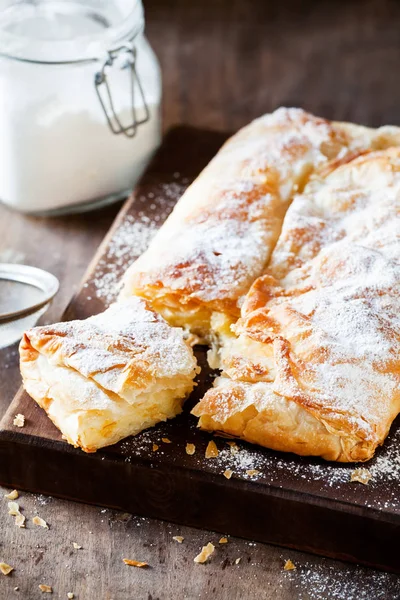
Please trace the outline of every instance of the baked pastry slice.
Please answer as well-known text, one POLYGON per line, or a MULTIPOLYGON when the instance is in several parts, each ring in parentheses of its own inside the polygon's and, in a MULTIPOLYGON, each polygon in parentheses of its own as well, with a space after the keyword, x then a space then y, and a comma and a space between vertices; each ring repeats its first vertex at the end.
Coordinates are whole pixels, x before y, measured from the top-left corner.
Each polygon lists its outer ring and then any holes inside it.
POLYGON ((183 401, 193 388, 195 375, 199 371, 192 351, 183 338, 182 330, 170 327, 161 317, 150 310, 143 299, 133 298, 122 303, 114 304, 103 313, 87 319, 34 328, 25 333, 20 345, 20 366, 25 389, 45 411, 69 443, 90 452, 114 443, 127 436, 132 435, 180 413, 183 401))
POLYGON ((160 313, 172 325, 181 326, 209 342, 240 316, 240 301, 256 278, 262 274, 280 233, 284 216, 295 192, 301 191, 315 169, 338 157, 342 158, 375 147, 383 147, 400 139, 398 128, 369 129, 351 124, 331 122, 314 116, 300 109, 281 108, 256 120, 229 139, 215 157, 183 195, 172 213, 153 240, 149 248, 128 270, 125 276, 122 297, 137 295, 147 298, 153 309, 160 313))
POLYGON ((267 447, 344 462, 369 460, 385 438, 393 421, 400 411, 400 148, 371 152, 341 164, 333 164, 319 172, 294 201, 287 213, 282 232, 266 273, 253 284, 243 305, 241 318, 235 327, 236 337, 232 337, 222 353, 223 375, 193 410, 202 429, 219 430, 267 447))

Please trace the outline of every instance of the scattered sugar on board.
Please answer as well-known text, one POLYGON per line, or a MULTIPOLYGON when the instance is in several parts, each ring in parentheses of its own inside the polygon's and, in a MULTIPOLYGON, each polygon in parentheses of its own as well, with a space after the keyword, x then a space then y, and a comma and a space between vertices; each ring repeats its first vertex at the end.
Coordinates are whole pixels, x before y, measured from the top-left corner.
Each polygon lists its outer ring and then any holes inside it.
MULTIPOLYGON (((148 458, 153 461, 161 459, 168 464, 178 462, 182 456, 186 456, 186 439, 195 442, 197 451, 190 459, 194 468, 198 468, 222 475, 227 470, 231 470, 239 478, 255 481, 259 480, 278 485, 278 479, 286 479, 289 483, 298 481, 313 482, 314 487, 322 491, 337 490, 338 495, 345 490, 354 494, 354 498, 365 505, 380 509, 389 509, 400 510, 400 427, 396 427, 382 448, 378 449, 376 458, 366 463, 336 464, 310 458, 303 458, 271 451, 236 441, 239 451, 233 454, 226 440, 216 437, 215 441, 219 450, 219 455, 211 460, 204 459, 204 451, 209 440, 207 436, 196 430, 196 420, 188 416, 185 420, 186 434, 181 444, 174 439, 173 431, 174 423, 161 424, 134 437, 128 438, 120 444, 120 449, 127 462, 135 461, 135 457, 148 458), (365 467, 371 472, 372 478, 363 493, 355 484, 350 482, 351 474, 357 467, 365 467), (152 445, 159 442, 165 435, 174 441, 173 449, 161 444, 158 453, 152 452, 152 445), (246 471, 260 471, 257 475, 249 476, 246 471)), ((155 467, 151 461, 150 466, 155 467)))
POLYGON ((97 297, 103 299, 107 305, 116 299, 119 289, 120 281, 126 267, 146 249, 157 229, 153 223, 149 222, 135 220, 133 216, 128 215, 123 223, 115 233, 111 240, 105 255, 98 263, 93 279, 97 297))
POLYGON ((282 578, 286 581, 290 579, 291 588, 293 592, 293 600, 318 600, 328 597, 332 600, 372 600, 385 600, 389 598, 395 600, 400 598, 400 580, 395 576, 388 573, 374 571, 353 566, 345 567, 323 563, 317 564, 307 562, 302 564, 296 563, 296 571, 287 571, 282 573, 282 578))
POLYGON ((139 195, 135 204, 145 204, 145 210, 140 210, 134 215, 128 214, 122 223, 114 233, 109 243, 107 250, 97 265, 92 281, 94 285, 96 297, 104 301, 107 306, 116 300, 120 287, 122 276, 128 266, 146 250, 157 230, 168 216, 176 202, 186 189, 188 181, 182 179, 182 184, 177 181, 161 184, 156 188, 156 192, 150 192, 145 195, 139 195))

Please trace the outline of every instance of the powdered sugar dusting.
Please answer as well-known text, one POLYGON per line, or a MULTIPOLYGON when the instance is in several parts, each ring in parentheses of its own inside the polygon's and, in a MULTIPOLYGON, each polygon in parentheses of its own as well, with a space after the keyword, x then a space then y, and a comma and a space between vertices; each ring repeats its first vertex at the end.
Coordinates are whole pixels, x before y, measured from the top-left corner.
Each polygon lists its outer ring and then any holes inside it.
POLYGON ((189 189, 147 251, 132 267, 126 280, 128 294, 132 284, 137 287, 162 283, 165 288, 177 290, 205 302, 224 300, 235 303, 247 292, 254 279, 261 274, 279 235, 285 210, 297 188, 302 186, 313 170, 335 156, 344 149, 348 151, 352 149, 351 141, 334 124, 310 115, 299 109, 280 109, 274 113, 255 121, 230 139, 189 189))
POLYGON ((85 286, 94 285, 96 297, 102 300, 107 307, 116 300, 122 284, 122 277, 127 267, 146 250, 158 229, 171 211, 176 202, 186 189, 188 182, 187 178, 181 178, 180 173, 175 173, 172 181, 168 183, 162 183, 152 191, 138 195, 135 200, 133 213, 127 215, 114 233, 108 245, 106 252, 99 262, 92 278, 85 286))
POLYGON ((400 596, 400 582, 395 576, 382 572, 371 571, 361 567, 347 566, 340 564, 329 564, 326 560, 321 564, 308 561, 306 562, 296 563, 296 571, 282 572, 282 579, 290 580, 293 600, 320 600, 325 597, 334 600, 380 600, 397 600, 400 596))
MULTIPOLYGON (((70 367, 88 379, 93 380, 103 388, 118 394, 124 389, 124 382, 135 374, 135 384, 132 394, 137 390, 146 389, 158 380, 171 388, 181 383, 180 377, 195 377, 196 365, 191 349, 184 342, 182 329, 169 327, 162 318, 152 311, 148 310, 144 301, 134 296, 127 300, 111 305, 105 312, 89 318, 36 328, 27 332, 31 345, 45 356, 50 348, 49 356, 53 364, 70 367)), ((80 398, 77 390, 76 396, 80 398)))
POLYGON ((205 450, 210 437, 196 428, 196 420, 189 415, 190 406, 185 406, 183 415, 175 419, 174 423, 162 424, 133 438, 129 438, 121 443, 121 451, 127 462, 136 461, 138 457, 149 460, 151 468, 156 466, 153 461, 157 461, 160 457, 164 465, 171 463, 181 465, 184 460, 189 468, 212 473, 223 478, 226 470, 232 471, 232 482, 235 478, 254 482, 257 485, 264 485, 286 490, 293 489, 335 499, 339 502, 344 501, 376 509, 400 513, 400 423, 393 426, 393 430, 382 448, 377 451, 376 457, 367 463, 349 464, 334 463, 308 457, 301 457, 286 453, 276 452, 237 440, 228 440, 218 436, 213 437, 219 451, 217 458, 205 459, 205 450), (373 477, 366 486, 351 481, 351 474, 358 467, 367 467, 373 477), (195 443, 196 453, 188 457, 186 452, 186 443, 195 443), (167 446, 159 443, 164 436, 172 440, 172 444, 167 446), (154 443, 161 446, 155 454, 152 447, 154 443))
POLYGON ((116 299, 121 285, 121 277, 127 264, 134 258, 138 256, 145 251, 149 244, 157 229, 156 225, 147 218, 142 217, 142 220, 137 220, 129 214, 113 236, 106 253, 99 262, 93 277, 93 282, 95 286, 95 292, 97 297, 103 299, 107 306, 116 299))
MULTIPOLYGON (((282 396, 295 397, 300 393, 307 394, 315 406, 323 408, 325 419, 340 430, 343 414, 353 433, 374 444, 380 442, 391 420, 393 403, 398 402, 399 377, 394 366, 399 360, 400 318, 400 298, 398 291, 400 280, 400 227, 398 210, 400 194, 400 150, 393 148, 386 151, 375 152, 352 161, 325 178, 317 179, 307 187, 302 197, 296 198, 287 213, 281 236, 274 252, 268 272, 276 281, 276 294, 272 285, 270 297, 267 301, 268 326, 274 323, 274 335, 282 337, 290 342, 290 360, 299 367, 296 377, 285 376, 285 368, 292 369, 285 355, 271 367, 277 373, 273 389, 282 396)), ((257 320, 252 330, 251 315, 243 330, 257 339, 260 324, 257 320)))

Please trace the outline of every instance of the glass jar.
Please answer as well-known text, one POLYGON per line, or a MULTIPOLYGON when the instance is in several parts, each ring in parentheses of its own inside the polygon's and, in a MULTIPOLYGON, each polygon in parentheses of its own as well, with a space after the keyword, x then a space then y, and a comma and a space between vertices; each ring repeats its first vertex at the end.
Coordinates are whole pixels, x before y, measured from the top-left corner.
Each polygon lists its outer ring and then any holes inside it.
POLYGON ((144 20, 141 0, 19 0, 0 0, 0 200, 11 207, 24 212, 38 214, 56 214, 81 211, 109 203, 128 195, 159 144, 161 132, 160 122, 161 78, 158 62, 143 32, 144 20))

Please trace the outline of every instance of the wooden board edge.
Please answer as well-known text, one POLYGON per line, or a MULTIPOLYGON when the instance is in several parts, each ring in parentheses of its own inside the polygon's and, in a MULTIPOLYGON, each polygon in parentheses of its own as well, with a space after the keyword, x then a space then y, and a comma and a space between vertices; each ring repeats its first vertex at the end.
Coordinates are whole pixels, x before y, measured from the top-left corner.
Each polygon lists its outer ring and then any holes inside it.
POLYGON ((0 432, 0 485, 101 506, 190 526, 233 535, 347 561, 400 574, 397 546, 400 533, 400 523, 379 520, 370 512, 360 511, 350 514, 332 501, 314 504, 311 511, 308 498, 288 493, 287 490, 275 490, 275 494, 253 494, 252 511, 246 511, 249 482, 242 480, 230 480, 231 486, 227 487, 221 476, 194 471, 183 475, 170 468, 150 469, 145 464, 128 462, 109 457, 101 461, 101 470, 96 470, 94 457, 69 447, 66 453, 65 445, 58 442, 47 443, 25 440, 21 443, 21 434, 17 432, 11 436, 5 432, 0 432), (314 541, 304 534, 304 530, 313 531, 314 541), (28 479, 25 465, 29 462, 30 466, 28 479), (299 544, 298 539, 308 540, 299 544), (335 550, 339 545, 342 551, 335 550))

